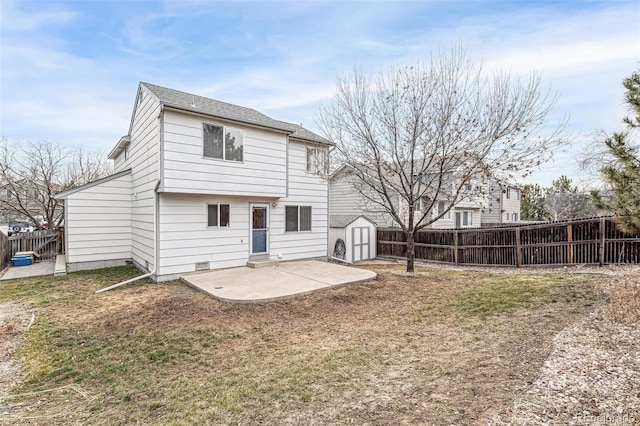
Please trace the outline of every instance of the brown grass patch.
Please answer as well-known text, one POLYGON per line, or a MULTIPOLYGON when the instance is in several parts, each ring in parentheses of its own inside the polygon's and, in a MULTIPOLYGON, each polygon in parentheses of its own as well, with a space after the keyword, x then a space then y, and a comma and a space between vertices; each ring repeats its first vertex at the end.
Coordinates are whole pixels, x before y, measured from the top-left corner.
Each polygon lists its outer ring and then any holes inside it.
POLYGON ((551 339, 561 328, 592 310, 597 301, 591 277, 585 275, 503 276, 495 274, 425 270, 411 279, 393 274, 397 267, 371 266, 379 275, 379 279, 282 302, 251 305, 232 305, 219 302, 178 283, 159 285, 140 283, 97 295, 94 290, 136 273, 126 269, 71 275, 48 284, 46 293, 32 288, 40 283, 26 281, 7 294, 14 300, 23 300, 39 311, 39 319, 29 333, 22 351, 25 381, 9 402, 9 420, 15 422, 30 416, 31 424, 60 424, 62 414, 66 424, 124 424, 256 424, 479 424, 530 384, 549 352, 551 339), (35 395, 27 392, 78 385, 86 393, 76 399, 61 391, 35 395))

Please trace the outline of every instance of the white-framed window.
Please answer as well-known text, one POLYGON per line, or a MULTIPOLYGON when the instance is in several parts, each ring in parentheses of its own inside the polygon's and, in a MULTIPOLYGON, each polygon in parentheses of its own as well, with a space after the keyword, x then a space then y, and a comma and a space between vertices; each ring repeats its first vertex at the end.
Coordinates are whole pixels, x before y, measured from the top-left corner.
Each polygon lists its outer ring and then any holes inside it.
POLYGON ((312 213, 311 215, 312 210, 311 206, 285 206, 285 219, 286 223, 285 228, 286 232, 296 232, 311 231, 312 227, 311 225, 312 213))
POLYGON ((462 212, 462 226, 464 227, 468 227, 473 226, 473 211, 470 210, 466 210, 462 212))
MULTIPOLYGON (((439 217, 444 211, 445 213, 446 207, 447 207, 445 202, 438 202, 437 207, 437 213, 439 217)), ((452 210, 448 210, 441 218, 442 219, 450 219, 451 211, 452 210)))
POLYGON ((506 191, 506 198, 509 199, 510 199, 511 194, 510 190, 511 192, 510 188, 507 188, 506 191))
POLYGON ((328 167, 327 155, 327 151, 325 148, 307 147, 306 150, 306 172, 322 176, 326 176, 328 167))
POLYGON ((516 198, 519 202, 521 199, 521 195, 520 191, 516 190, 515 191, 516 195, 516 198))
POLYGON ((518 213, 514 212, 512 214, 512 220, 513 222, 517 222, 518 220, 518 213))
POLYGON ((203 156, 207 158, 213 158, 225 160, 243 162, 243 149, 244 135, 242 130, 224 126, 207 123, 203 123, 203 156))
POLYGON ((207 204, 207 227, 228 227, 230 223, 230 204, 207 204))

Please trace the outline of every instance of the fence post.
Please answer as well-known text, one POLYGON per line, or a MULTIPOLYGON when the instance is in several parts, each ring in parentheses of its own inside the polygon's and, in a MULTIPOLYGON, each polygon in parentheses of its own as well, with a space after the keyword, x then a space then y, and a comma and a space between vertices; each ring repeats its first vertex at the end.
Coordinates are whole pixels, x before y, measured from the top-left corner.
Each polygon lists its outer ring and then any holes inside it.
POLYGON ((457 266, 458 263, 458 229, 454 230, 454 262, 457 266))
POLYGON ((603 266, 605 262, 605 234, 606 224, 604 216, 600 221, 600 237, 599 258, 599 266, 603 266))
POLYGON ((568 248, 567 246, 568 254, 568 264, 573 264, 573 245, 572 243, 573 241, 572 224, 570 219, 567 225, 567 236, 568 248))
POLYGON ((521 237, 520 228, 516 226, 515 230, 516 248, 516 253, 515 259, 516 263, 516 267, 519 268, 522 266, 521 242, 521 237))

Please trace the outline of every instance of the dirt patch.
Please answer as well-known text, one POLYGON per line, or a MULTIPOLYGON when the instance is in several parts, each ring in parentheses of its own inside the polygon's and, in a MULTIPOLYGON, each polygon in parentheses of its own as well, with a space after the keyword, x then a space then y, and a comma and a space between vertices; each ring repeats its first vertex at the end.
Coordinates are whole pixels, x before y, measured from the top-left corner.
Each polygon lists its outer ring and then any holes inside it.
POLYGON ((24 304, 15 302, 5 302, 0 304, 0 414, 4 411, 3 406, 3 402, 6 398, 10 389, 20 381, 21 372, 20 367, 16 360, 17 349, 22 337, 32 322, 33 315, 24 304))

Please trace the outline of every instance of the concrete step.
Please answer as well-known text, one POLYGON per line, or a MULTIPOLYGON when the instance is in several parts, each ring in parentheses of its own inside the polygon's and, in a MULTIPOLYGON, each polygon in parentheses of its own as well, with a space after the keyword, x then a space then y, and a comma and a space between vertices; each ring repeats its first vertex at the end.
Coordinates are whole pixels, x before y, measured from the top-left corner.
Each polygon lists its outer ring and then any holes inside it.
POLYGON ((57 276, 66 275, 67 271, 66 270, 66 259, 64 254, 61 254, 57 255, 55 263, 54 276, 57 276))
POLYGON ((247 266, 251 268, 259 268, 272 266, 276 266, 280 263, 279 262, 278 260, 266 259, 262 259, 264 260, 251 260, 247 262, 247 266))

